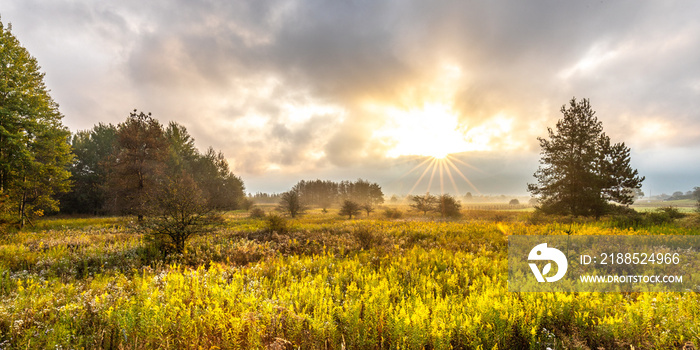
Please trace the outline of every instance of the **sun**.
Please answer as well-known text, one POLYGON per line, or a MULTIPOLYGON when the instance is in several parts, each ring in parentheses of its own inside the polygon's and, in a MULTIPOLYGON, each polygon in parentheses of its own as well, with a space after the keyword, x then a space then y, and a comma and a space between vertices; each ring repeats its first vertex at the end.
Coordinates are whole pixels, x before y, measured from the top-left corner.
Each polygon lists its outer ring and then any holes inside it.
POLYGON ((438 159, 444 159, 448 154, 465 152, 471 149, 470 145, 465 138, 459 127, 458 116, 447 104, 433 103, 416 108, 405 110, 390 107, 381 112, 386 116, 386 122, 383 128, 375 132, 373 136, 388 140, 392 146, 387 150, 386 155, 393 158, 404 156, 426 156, 438 159))
POLYGON ((449 154, 445 151, 443 151, 439 149, 435 149, 428 152, 424 152, 426 153, 425 156, 432 157, 430 158, 441 160, 446 158, 449 154))

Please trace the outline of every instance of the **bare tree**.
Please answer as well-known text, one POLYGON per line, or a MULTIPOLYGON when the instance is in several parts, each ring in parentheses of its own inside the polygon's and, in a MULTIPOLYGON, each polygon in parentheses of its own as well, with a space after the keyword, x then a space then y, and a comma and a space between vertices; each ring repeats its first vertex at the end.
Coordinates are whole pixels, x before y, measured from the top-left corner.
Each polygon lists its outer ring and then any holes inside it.
POLYGON ((216 223, 222 220, 207 205, 207 201, 191 176, 184 172, 176 176, 169 177, 155 192, 148 202, 147 218, 143 224, 149 234, 168 238, 168 249, 180 254, 184 253, 186 242, 191 236, 206 232, 216 223))

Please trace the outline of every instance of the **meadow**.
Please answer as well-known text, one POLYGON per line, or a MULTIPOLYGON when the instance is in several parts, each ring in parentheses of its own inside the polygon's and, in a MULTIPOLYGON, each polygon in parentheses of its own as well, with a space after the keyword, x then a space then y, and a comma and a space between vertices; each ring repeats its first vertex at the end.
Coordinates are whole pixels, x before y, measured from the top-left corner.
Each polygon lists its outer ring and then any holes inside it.
POLYGON ((22 232, 3 233, 0 237, 0 349, 337 349, 677 349, 687 341, 700 342, 700 297, 695 293, 512 293, 507 289, 507 242, 509 234, 533 234, 621 235, 636 234, 670 235, 700 233, 697 213, 670 223, 625 228, 613 220, 560 222, 540 219, 525 211, 465 211, 465 216, 454 220, 410 215, 405 211, 400 219, 387 219, 381 211, 349 221, 331 212, 314 211, 271 230, 267 220, 248 218, 245 212, 227 213, 225 222, 213 232, 190 239, 185 255, 163 256, 150 238, 141 234, 129 218, 74 218, 46 219, 22 232))

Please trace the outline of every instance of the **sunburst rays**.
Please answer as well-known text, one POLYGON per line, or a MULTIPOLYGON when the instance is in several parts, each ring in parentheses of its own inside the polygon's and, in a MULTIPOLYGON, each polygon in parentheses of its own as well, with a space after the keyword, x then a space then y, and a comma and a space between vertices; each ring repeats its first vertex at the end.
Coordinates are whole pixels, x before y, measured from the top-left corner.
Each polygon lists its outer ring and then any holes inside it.
POLYGON ((408 195, 412 194, 423 187, 427 193, 436 191, 433 187, 439 186, 439 193, 443 194, 446 193, 446 184, 445 175, 449 181, 448 186, 450 185, 455 194, 462 194, 460 187, 455 179, 455 174, 461 178, 467 186, 467 190, 471 190, 479 194, 481 193, 478 189, 460 169, 455 163, 462 165, 471 169, 479 171, 479 169, 461 160, 454 155, 449 154, 442 158, 432 157, 412 157, 410 161, 420 160, 420 162, 400 177, 400 179, 415 173, 420 175, 409 191, 408 195), (429 172, 431 176, 426 176, 429 172))

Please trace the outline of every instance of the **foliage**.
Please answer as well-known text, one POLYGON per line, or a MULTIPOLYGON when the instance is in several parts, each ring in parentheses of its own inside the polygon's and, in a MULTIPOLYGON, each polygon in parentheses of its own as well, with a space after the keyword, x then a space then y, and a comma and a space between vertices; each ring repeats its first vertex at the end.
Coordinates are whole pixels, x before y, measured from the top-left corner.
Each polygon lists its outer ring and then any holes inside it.
POLYGON ((693 196, 697 201, 696 206, 696 211, 700 212, 700 187, 694 187, 693 196))
POLYGON ((158 236, 168 236, 170 245, 166 252, 172 251, 180 255, 184 253, 187 240, 193 235, 204 233, 212 229, 212 225, 221 220, 212 212, 211 207, 207 206, 205 198, 190 175, 184 172, 176 176, 170 176, 164 184, 160 185, 148 202, 147 213, 147 220, 142 224, 148 233, 158 236))
POLYGON ((361 210, 365 211, 367 215, 368 218, 373 211, 374 213, 374 207, 373 205, 369 203, 364 203, 366 204, 361 205, 361 210))
POLYGON ((117 129, 114 125, 99 123, 90 130, 80 131, 73 135, 71 139, 71 145, 75 158, 70 167, 71 177, 73 184, 73 188, 61 198, 61 211, 69 213, 82 213, 99 214, 105 212, 107 196, 106 190, 107 172, 106 163, 113 151, 116 139, 117 129))
POLYGON ((538 184, 528 184, 528 190, 534 195, 539 196, 539 209, 549 213, 600 216, 609 210, 608 201, 628 205, 634 202, 634 189, 640 188, 644 177, 639 177, 637 171, 630 167, 630 150, 624 143, 610 144, 610 138, 603 132, 602 123, 596 118, 587 98, 578 102, 573 98, 568 109, 563 105, 561 111, 564 116, 556 123, 556 132, 548 127, 548 139, 539 137, 542 157, 540 161, 540 167, 534 175, 538 179, 538 184))
POLYGON ((193 166, 193 175, 198 185, 205 194, 209 206, 221 210, 232 210, 240 208, 245 197, 243 181, 237 176, 230 171, 228 163, 221 152, 216 152, 210 146, 206 153, 197 157, 193 166))
POLYGON ((245 198, 243 181, 229 170, 228 162, 222 153, 214 151, 211 147, 203 154, 196 149, 193 138, 189 134, 184 126, 171 121, 166 128, 148 114, 133 112, 125 122, 117 126, 98 124, 93 129, 76 133, 71 140, 77 156, 71 167, 71 171, 76 183, 74 190, 64 196, 64 209, 69 212, 100 214, 108 208, 117 213, 131 213, 142 216, 147 204, 145 200, 150 197, 156 186, 165 177, 187 173, 192 177, 203 194, 208 206, 217 210, 234 210, 248 204, 245 198))
POLYGON ((437 212, 443 217, 458 217, 461 215, 460 211, 461 205, 454 197, 448 194, 443 194, 437 197, 436 205, 434 209, 437 212))
POLYGON ((363 179, 359 179, 354 182, 347 181, 343 181, 338 184, 339 196, 343 200, 347 199, 357 203, 374 205, 378 205, 384 203, 384 196, 381 187, 376 183, 371 183, 363 179))
POLYGON ((275 214, 271 213, 266 217, 267 228, 267 232, 272 233, 285 234, 289 232, 289 224, 286 218, 275 214))
POLYGON ((292 190, 282 194, 278 205, 278 209, 289 214, 293 218, 301 214, 305 211, 305 207, 301 200, 298 191, 292 190))
POLYGON ((119 124, 117 130, 117 138, 114 150, 109 163, 108 180, 112 204, 115 210, 122 213, 136 215, 139 221, 142 221, 148 205, 147 200, 154 197, 157 186, 164 176, 164 165, 168 150, 168 145, 161 124, 149 114, 134 110, 125 122, 119 124))
POLYGON ((390 219, 400 219, 403 215, 402 211, 397 208, 387 208, 385 209, 383 215, 384 213, 385 218, 390 219))
POLYGON ((518 199, 512 199, 509 201, 509 205, 515 206, 520 205, 520 203, 518 199))
POLYGON ((354 182, 348 181, 335 182, 331 181, 318 180, 308 181, 302 180, 295 185, 292 190, 298 193, 302 202, 306 205, 316 206, 323 209, 327 209, 338 202, 338 200, 350 200, 363 205, 375 206, 384 202, 384 197, 381 188, 378 184, 361 179, 354 182))
POLYGON ((249 213, 249 217, 252 218, 257 219, 261 219, 265 217, 266 215, 265 211, 262 208, 258 207, 254 207, 250 209, 249 213))
POLYGON ((410 199, 413 203, 409 205, 417 211, 423 212, 425 216, 428 212, 435 211, 438 201, 437 197, 428 193, 422 196, 418 195, 411 196, 410 199))
POLYGON ((299 192, 302 202, 308 205, 318 206, 323 209, 327 209, 337 201, 339 194, 339 187, 338 183, 331 181, 325 181, 317 179, 318 180, 310 181, 300 180, 293 188, 293 190, 299 192))
POLYGON ((46 211, 58 211, 59 203, 56 196, 67 191, 70 186, 69 173, 66 169, 72 158, 67 140, 69 132, 61 123, 62 116, 44 83, 44 77, 37 62, 12 34, 10 26, 6 27, 0 21, 0 196, 8 196, 5 205, 18 215, 16 219, 20 227, 24 227, 26 220, 42 215, 46 211))
POLYGON ((362 206, 360 205, 356 202, 349 200, 345 199, 347 200, 344 200, 340 210, 339 211, 339 215, 343 215, 341 216, 347 215, 348 219, 352 219, 353 216, 357 216, 362 210, 362 206))

